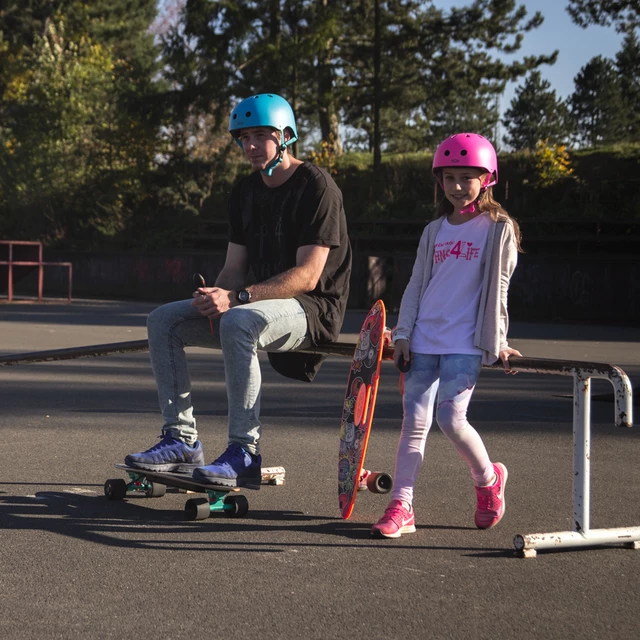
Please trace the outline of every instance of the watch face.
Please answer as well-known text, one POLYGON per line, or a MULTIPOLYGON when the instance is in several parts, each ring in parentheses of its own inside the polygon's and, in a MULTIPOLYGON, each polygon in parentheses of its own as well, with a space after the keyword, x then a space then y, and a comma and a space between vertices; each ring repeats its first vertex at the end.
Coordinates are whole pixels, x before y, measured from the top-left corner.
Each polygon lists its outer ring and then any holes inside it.
POLYGON ((250 298, 250 293, 246 290, 240 290, 238 293, 238 298, 240 302, 245 303, 249 302, 250 298))

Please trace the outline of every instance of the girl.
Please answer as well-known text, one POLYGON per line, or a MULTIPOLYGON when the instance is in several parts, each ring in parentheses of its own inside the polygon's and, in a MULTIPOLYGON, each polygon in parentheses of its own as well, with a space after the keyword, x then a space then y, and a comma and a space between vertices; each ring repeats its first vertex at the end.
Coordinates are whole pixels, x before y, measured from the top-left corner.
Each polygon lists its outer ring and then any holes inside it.
POLYGON ((517 224, 493 198, 492 187, 498 180, 496 151, 487 139, 475 133, 459 133, 440 143, 434 155, 432 171, 445 195, 434 220, 424 228, 412 274, 403 296, 397 326, 393 333, 395 364, 410 363, 409 371, 405 374, 403 404, 404 416, 397 454, 392 499, 383 516, 372 528, 372 535, 393 538, 416 531, 412 505, 414 486, 423 460, 426 441, 435 408, 437 424, 469 466, 477 493, 476 526, 483 529, 495 526, 503 517, 505 508, 504 489, 508 473, 503 463, 492 463, 478 432, 467 422, 466 413, 482 365, 492 364, 499 358, 509 373, 509 355, 521 356, 520 352, 507 346, 507 290, 520 248, 520 232, 517 224))

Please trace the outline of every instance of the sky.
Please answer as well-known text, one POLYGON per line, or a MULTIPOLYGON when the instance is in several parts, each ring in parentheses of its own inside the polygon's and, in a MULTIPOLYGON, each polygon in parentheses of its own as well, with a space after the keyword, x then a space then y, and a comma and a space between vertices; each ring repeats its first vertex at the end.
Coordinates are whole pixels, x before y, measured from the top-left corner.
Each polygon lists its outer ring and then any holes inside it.
MULTIPOLYGON (((524 4, 530 17, 538 11, 545 17, 542 25, 524 35, 521 50, 511 59, 520 59, 527 55, 536 55, 549 54, 558 48, 558 58, 554 66, 545 65, 540 68, 542 75, 556 92, 557 97, 565 99, 574 92, 574 79, 584 65, 592 58, 598 55, 613 59, 622 45, 622 35, 616 33, 615 29, 593 26, 583 29, 574 23, 566 10, 568 0, 522 0, 517 4, 524 4)), ((509 108, 511 100, 515 97, 515 89, 522 84, 521 80, 515 83, 508 84, 500 105, 501 113, 509 108)), ((466 0, 434 0, 435 5, 446 10, 454 6, 466 6, 470 3, 466 0)))

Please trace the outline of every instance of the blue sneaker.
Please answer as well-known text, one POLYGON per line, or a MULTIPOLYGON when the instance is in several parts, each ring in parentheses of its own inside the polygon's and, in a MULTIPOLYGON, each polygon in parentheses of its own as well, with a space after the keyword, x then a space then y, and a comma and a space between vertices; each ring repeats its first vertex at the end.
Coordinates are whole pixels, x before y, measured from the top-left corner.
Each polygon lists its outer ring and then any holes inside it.
POLYGON ((126 466, 153 471, 167 472, 182 471, 186 472, 203 465, 205 461, 201 441, 196 441, 194 445, 189 445, 167 433, 163 433, 160 442, 151 448, 143 452, 128 455, 125 459, 126 466))
POLYGON ((248 453, 239 443, 232 443, 222 455, 209 465, 196 468, 193 473, 193 479, 198 482, 217 484, 232 487, 242 487, 259 490, 261 483, 261 456, 248 453))

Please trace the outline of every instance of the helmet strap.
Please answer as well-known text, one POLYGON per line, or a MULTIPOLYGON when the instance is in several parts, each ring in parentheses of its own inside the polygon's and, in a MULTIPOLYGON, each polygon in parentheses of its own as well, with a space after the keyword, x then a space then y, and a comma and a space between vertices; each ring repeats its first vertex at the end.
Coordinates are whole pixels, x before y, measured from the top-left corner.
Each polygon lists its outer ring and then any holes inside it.
POLYGON ((262 172, 269 177, 271 177, 274 170, 283 160, 285 146, 281 145, 280 144, 278 152, 276 156, 267 166, 262 172))
POLYGON ((278 152, 275 158, 261 171, 269 177, 273 174, 273 170, 281 163, 284 158, 284 150, 287 148, 288 144, 284 138, 284 129, 278 129, 280 132, 280 138, 281 142, 278 146, 278 152))
POLYGON ((284 153, 287 147, 292 144, 297 140, 297 137, 293 137, 286 141, 285 140, 285 133, 283 129, 281 132, 281 138, 282 142, 278 148, 278 152, 276 156, 262 172, 262 173, 268 175, 266 176, 271 177, 274 170, 279 164, 283 162, 284 153))
POLYGON ((460 211, 459 213, 464 214, 473 214, 476 210, 476 206, 482 196, 488 187, 486 186, 482 186, 479 194, 477 198, 469 205, 460 211))
POLYGON ((477 199, 469 205, 463 209, 462 209, 458 212, 461 214, 471 214, 475 212, 476 208, 475 206, 477 202, 477 199))

